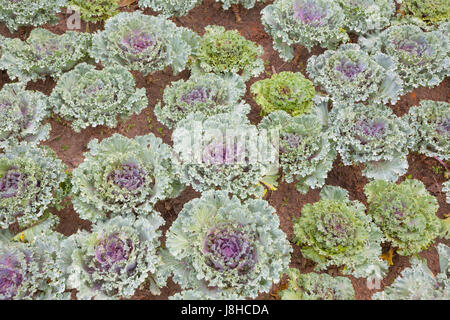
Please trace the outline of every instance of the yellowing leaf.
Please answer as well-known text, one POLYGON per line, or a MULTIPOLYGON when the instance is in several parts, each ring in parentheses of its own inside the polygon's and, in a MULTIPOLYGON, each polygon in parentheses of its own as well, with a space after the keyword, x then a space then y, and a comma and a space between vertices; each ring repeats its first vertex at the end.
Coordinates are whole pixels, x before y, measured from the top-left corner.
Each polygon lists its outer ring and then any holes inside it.
POLYGON ((380 256, 380 258, 388 262, 389 267, 390 266, 394 265, 393 261, 392 261, 394 253, 394 249, 392 248, 390 248, 388 252, 384 253, 380 256))

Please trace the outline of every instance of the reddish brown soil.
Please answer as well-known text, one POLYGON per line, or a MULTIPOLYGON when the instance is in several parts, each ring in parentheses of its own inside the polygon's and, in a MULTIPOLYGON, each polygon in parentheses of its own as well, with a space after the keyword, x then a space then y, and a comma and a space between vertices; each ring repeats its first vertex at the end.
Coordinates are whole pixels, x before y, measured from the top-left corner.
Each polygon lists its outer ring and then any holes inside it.
MULTIPOLYGON (((90 128, 76 134, 66 122, 55 118, 49 120, 52 127, 51 138, 43 144, 50 146, 71 170, 78 166, 84 159, 83 154, 89 141, 94 138, 101 140, 115 133, 119 133, 129 137, 147 134, 151 132, 160 137, 167 143, 171 145, 171 131, 159 123, 153 113, 153 108, 158 100, 162 98, 163 89, 172 81, 189 78, 189 72, 185 71, 175 77, 170 70, 165 70, 152 76, 153 82, 149 85, 140 73, 134 73, 138 87, 145 87, 150 104, 141 114, 133 116, 130 120, 121 123, 114 129, 104 127, 90 128)), ((260 20, 260 12, 270 1, 265 4, 259 4, 250 10, 241 9, 240 14, 242 21, 237 24, 233 11, 223 11, 220 5, 211 0, 204 0, 204 4, 192 10, 187 16, 172 20, 178 25, 188 27, 201 34, 207 25, 215 24, 224 26, 228 29, 236 29, 245 37, 264 47, 263 59, 268 62, 265 74, 258 78, 251 79, 247 84, 248 89, 255 81, 272 76, 274 72, 287 71, 299 71, 306 75, 305 70, 307 60, 311 55, 323 53, 323 49, 314 47, 311 53, 302 47, 296 47, 296 53, 299 57, 298 62, 284 62, 273 48, 271 37, 266 34, 260 20)), ((314 189, 303 195, 296 191, 295 185, 282 182, 277 190, 269 193, 265 197, 276 210, 281 222, 281 227, 290 240, 293 235, 293 218, 299 218, 303 205, 317 201, 319 192, 314 189)), ((445 180, 442 166, 434 159, 412 154, 409 158, 409 170, 405 176, 409 175, 424 182, 429 192, 438 198, 440 207, 437 215, 441 218, 450 213, 450 205, 445 202, 445 196, 441 191, 441 185, 445 180)), ((368 180, 361 175, 361 168, 345 166, 338 159, 328 177, 326 184, 341 186, 349 191, 351 198, 367 203, 363 189, 368 180)), ((416 105, 423 99, 449 101, 449 78, 439 86, 432 89, 421 88, 403 97, 392 109, 398 116, 407 113, 410 107, 416 105)), ((167 221, 164 232, 168 229, 185 203, 200 195, 189 187, 177 198, 158 203, 157 208, 167 221)), ((57 230, 66 235, 71 235, 79 229, 90 229, 90 223, 80 219, 71 206, 59 212, 54 211, 62 220, 57 230)), ((394 255, 394 265, 390 267, 387 277, 383 280, 381 289, 391 284, 403 269, 409 266, 409 258, 394 255)), ((181 289, 169 279, 168 285, 163 289, 160 296, 153 296, 145 290, 138 290, 133 299, 165 299, 181 289)), ((292 255, 291 266, 300 269, 301 273, 311 272, 315 266, 312 262, 302 257, 299 247, 292 243, 294 251, 292 255)), ((434 245, 422 253, 432 271, 436 274, 439 269, 437 253, 435 247, 436 243, 443 242, 449 245, 449 241, 438 239, 434 245)), ((375 291, 367 289, 366 280, 349 277, 354 285, 357 299, 369 299, 375 291)), ((50 94, 55 85, 54 80, 48 79, 46 81, 30 82, 27 88, 50 94)), ((260 121, 260 109, 247 89, 245 100, 252 108, 249 118, 255 124, 260 121)), ((4 25, 0 23, 0 34, 5 36, 26 39, 32 28, 22 28, 12 35, 4 25)), ((57 25, 44 27, 59 34, 66 32, 66 14, 60 14, 60 21, 57 25)), ((6 83, 11 82, 4 70, 0 74, 0 89, 6 83)), ((277 284, 271 293, 260 295, 259 299, 275 299, 277 284)), ((342 275, 337 267, 331 267, 326 271, 331 275, 342 275)), ((102 24, 89 25, 90 33, 103 28, 102 24)), ((133 11, 137 9, 135 3, 122 11, 133 11)), ((145 10, 146 14, 155 15, 151 10, 145 10)), ((280 285, 287 283, 285 277, 280 285)), ((82 21, 82 31, 86 28, 82 21)), ((390 248, 386 244, 385 251, 390 248)))

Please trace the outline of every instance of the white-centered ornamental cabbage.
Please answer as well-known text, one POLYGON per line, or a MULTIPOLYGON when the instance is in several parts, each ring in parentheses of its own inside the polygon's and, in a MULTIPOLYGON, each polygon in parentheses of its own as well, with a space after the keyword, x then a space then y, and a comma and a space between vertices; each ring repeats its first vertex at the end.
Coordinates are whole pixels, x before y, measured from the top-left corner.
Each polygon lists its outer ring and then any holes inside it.
POLYGON ((115 133, 112 137, 103 140, 99 143, 97 139, 93 139, 88 145, 89 152, 85 153, 85 160, 73 172, 73 201, 74 208, 82 218, 94 222, 119 215, 134 214, 138 216, 147 216, 153 214, 153 207, 157 201, 175 197, 185 188, 180 182, 175 174, 177 163, 173 155, 171 147, 163 143, 161 139, 151 134, 136 137, 132 139, 115 133))
POLYGON ((5 148, 16 145, 20 143, 35 144, 48 138, 51 128, 50 124, 43 124, 43 122, 49 115, 49 109, 48 100, 46 96, 40 92, 26 90, 26 85, 23 83, 12 83, 10 84, 5 84, 0 93, 0 148, 5 148))
POLYGON ((68 31, 61 35, 55 34, 45 29, 37 28, 32 30, 26 41, 22 41, 16 38, 4 38, 2 53, 0 60, 0 69, 7 70, 9 78, 25 82, 33 80, 45 79, 46 76, 50 76, 57 80, 63 73, 71 69, 80 62, 89 60, 88 53, 88 49, 91 44, 91 35, 88 33, 80 33, 73 31, 68 31))
POLYGON ((94 35, 90 54, 97 62, 101 62, 105 66, 115 65, 119 64, 130 70, 139 71, 144 75, 148 75, 157 71, 163 70, 167 67, 171 67, 175 75, 185 69, 189 57, 198 41, 198 35, 189 29, 182 27, 178 27, 171 21, 163 17, 146 15, 138 11, 131 13, 123 12, 107 20, 103 31, 99 31, 94 35))
POLYGON ((170 128, 176 127, 178 122, 186 118, 190 113, 199 112, 207 116, 235 111, 237 112, 236 107, 242 106, 237 102, 245 95, 246 87, 241 77, 232 74, 227 76, 222 77, 214 74, 205 74, 203 75, 194 76, 187 80, 179 80, 174 82, 169 86, 165 88, 163 99, 164 107, 161 102, 154 107, 154 112, 160 122, 170 128))
POLYGON ((340 155, 344 165, 364 165, 363 175, 372 179, 380 179, 390 181, 395 181, 402 175, 406 173, 408 166, 407 158, 406 157, 413 143, 409 137, 411 133, 411 129, 405 121, 401 118, 396 116, 391 109, 383 105, 370 104, 366 105, 359 103, 354 104, 350 103, 341 103, 334 106, 330 116, 330 132, 332 140, 337 144, 336 148, 340 155))
POLYGON ((276 130, 279 140, 277 146, 280 153, 279 157, 283 175, 283 180, 289 183, 296 181, 297 190, 303 193, 307 193, 310 188, 319 188, 324 185, 329 171, 332 169, 333 163, 337 155, 335 147, 331 141, 327 127, 328 123, 328 100, 326 99, 316 105, 311 114, 304 114, 299 116, 293 117, 281 110, 275 111, 263 118, 259 126, 260 129, 272 130, 276 130))
POLYGON ((165 222, 157 213, 147 217, 118 216, 106 222, 100 222, 93 225, 91 232, 79 231, 61 243, 62 251, 61 267, 67 274, 67 288, 78 290, 77 295, 78 300, 89 300, 93 299, 106 300, 124 298, 131 298, 137 288, 142 288, 145 283, 149 283, 149 289, 152 294, 156 295, 160 294, 160 288, 165 286, 167 278, 162 270, 162 259, 158 252, 160 245, 159 238, 162 232, 158 230, 165 222))
POLYGON ((323 54, 309 58, 307 66, 307 70, 309 77, 313 80, 314 84, 322 87, 331 97, 335 102, 340 101, 354 102, 369 101, 376 103, 391 103, 395 104, 399 99, 403 92, 403 83, 396 71, 397 65, 389 56, 379 53, 371 56, 365 52, 356 44, 345 44, 340 46, 337 50, 328 50, 323 54))
POLYGON ((280 54, 281 58, 287 61, 294 58, 294 52, 293 45, 300 45, 305 47, 309 50, 314 46, 318 45, 324 48, 335 49, 340 43, 349 41, 349 37, 343 28, 345 27, 345 18, 344 13, 337 1, 331 0, 276 0, 273 4, 265 7, 262 11, 262 22, 266 31, 273 39, 273 46, 280 54))
POLYGON ((82 63, 77 66, 71 71, 62 75, 52 93, 49 101, 53 108, 55 114, 59 115, 65 119, 72 122, 71 126, 77 132, 88 127, 95 127, 100 125, 104 125, 112 128, 117 126, 117 118, 124 120, 128 119, 133 114, 141 112, 148 104, 148 100, 146 96, 145 88, 135 89, 136 84, 133 75, 124 67, 117 65, 107 67, 101 70, 96 70, 95 66, 82 63))
POLYGON ((285 235, 281 229, 279 219, 274 210, 266 201, 258 199, 252 199, 242 202, 236 197, 230 198, 227 192, 210 190, 202 194, 201 198, 192 200, 186 204, 168 231, 166 244, 167 248, 163 258, 168 269, 173 275, 173 280, 180 285, 183 291, 171 297, 177 299, 235 299, 254 298, 260 293, 268 292, 274 283, 279 282, 283 273, 287 271, 289 265, 292 249, 285 235))

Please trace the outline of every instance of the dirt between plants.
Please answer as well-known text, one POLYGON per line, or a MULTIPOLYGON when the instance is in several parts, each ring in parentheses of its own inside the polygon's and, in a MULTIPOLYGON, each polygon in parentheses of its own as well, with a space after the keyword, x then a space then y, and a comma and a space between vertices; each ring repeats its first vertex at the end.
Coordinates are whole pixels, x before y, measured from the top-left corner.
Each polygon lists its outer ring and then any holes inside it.
MULTIPOLYGON (((153 133, 171 146, 171 131, 158 122, 153 112, 153 108, 162 97, 164 88, 172 82, 181 79, 188 79, 190 71, 185 71, 174 77, 170 68, 152 75, 150 85, 139 72, 133 72, 138 88, 145 88, 149 102, 148 107, 138 115, 134 115, 130 120, 123 122, 113 129, 102 126, 83 130, 79 133, 74 132, 66 121, 54 118, 48 120, 52 127, 50 139, 43 143, 53 149, 71 171, 84 161, 83 153, 87 152, 87 143, 96 137, 99 141, 116 133, 131 137, 153 133)), ((318 47, 314 48, 309 53, 305 47, 296 47, 295 52, 298 58, 290 62, 283 61, 272 47, 272 38, 265 32, 260 20, 260 11, 273 0, 258 4, 251 10, 240 9, 241 22, 237 23, 234 13, 230 10, 225 11, 221 9, 222 5, 211 0, 204 0, 203 4, 194 9, 186 16, 172 19, 177 25, 190 28, 202 35, 206 26, 215 24, 239 31, 242 36, 263 46, 264 52, 262 59, 267 62, 265 73, 248 81, 245 101, 251 105, 250 121, 256 125, 261 119, 260 108, 254 101, 249 89, 254 82, 282 71, 302 72, 306 76, 305 68, 308 58, 313 55, 321 54, 324 50, 318 47)), ((296 189, 294 183, 281 182, 277 190, 269 192, 264 198, 275 208, 280 219, 282 229, 287 235, 290 241, 293 236, 293 218, 299 218, 303 205, 319 201, 319 190, 311 190, 302 196, 296 189)), ((408 155, 409 169, 401 181, 410 176, 423 182, 430 193, 438 199, 440 207, 437 215, 441 218, 450 213, 450 206, 446 201, 440 187, 445 180, 443 167, 435 159, 415 154, 408 155)), ((361 167, 353 166, 344 166, 338 157, 327 179, 325 184, 340 186, 349 191, 351 199, 355 199, 367 204, 363 189, 368 180, 361 175, 361 167)), ((433 89, 420 88, 404 96, 392 109, 399 116, 407 113, 410 107, 417 105, 424 99, 450 102, 449 95, 450 82, 448 78, 433 89)), ((353 283, 357 299, 368 300, 374 292, 379 291, 391 284, 401 271, 410 265, 408 257, 403 257, 395 254, 388 274, 382 282, 379 290, 368 290, 366 279, 347 276, 353 283)), ((176 199, 159 202, 156 207, 166 221, 163 233, 170 227, 185 203, 201 195, 189 187, 176 199)), ((64 210, 54 212, 61 220, 57 230, 67 236, 71 235, 80 229, 90 229, 90 223, 80 219, 71 205, 64 210)), ((167 286, 161 289, 161 295, 155 296, 144 289, 136 292, 132 299, 166 299, 181 289, 170 278, 167 286)), ((294 250, 291 259, 291 266, 305 273, 313 271, 315 263, 303 257, 298 246, 291 241, 294 250)), ((450 246, 450 241, 438 238, 432 246, 419 254, 427 260, 429 268, 436 274, 439 270, 438 254, 435 247, 440 241, 450 246)), ((45 81, 29 82, 27 86, 28 90, 37 90, 49 95, 56 83, 48 77, 45 81)), ((67 30, 66 23, 69 14, 60 14, 60 22, 56 25, 46 25, 43 27, 60 35, 67 30)), ((11 35, 4 24, 0 24, 0 34, 25 40, 32 28, 28 26, 11 35)), ((277 289, 287 286, 286 275, 281 282, 273 287, 270 293, 262 294, 257 299, 277 299, 277 289)), ((6 83, 12 82, 5 71, 0 72, 0 89, 6 83)), ((326 272, 333 276, 342 275, 338 267, 329 267, 326 272)), ((89 24, 89 31, 94 32, 103 28, 101 23, 89 24)), ((138 9, 135 3, 128 8, 123 8, 122 11, 134 11, 138 9)), ((145 14, 156 15, 150 10, 144 10, 145 14)), ((82 21, 81 30, 86 30, 86 24, 82 21)), ((386 245, 383 250, 388 251, 390 246, 386 245)), ((352 37, 353 43, 357 37, 352 37)))

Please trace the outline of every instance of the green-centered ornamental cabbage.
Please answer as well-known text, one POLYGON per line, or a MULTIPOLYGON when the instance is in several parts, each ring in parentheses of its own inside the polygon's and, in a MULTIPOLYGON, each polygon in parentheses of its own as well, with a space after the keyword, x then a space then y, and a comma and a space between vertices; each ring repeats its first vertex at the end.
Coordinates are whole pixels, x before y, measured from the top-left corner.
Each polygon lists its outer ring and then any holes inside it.
POLYGON ((220 75, 225 75, 231 73, 241 75, 245 82, 252 77, 259 76, 264 70, 264 62, 260 57, 264 52, 263 48, 255 43, 246 39, 236 30, 226 30, 223 26, 212 25, 205 27, 205 33, 199 41, 198 46, 193 54, 193 60, 190 66, 194 74, 213 73, 220 75))
POLYGON ((380 259, 382 251, 380 245, 385 239, 380 229, 373 223, 371 217, 365 214, 365 206, 358 201, 350 201, 347 191, 339 187, 327 186, 321 190, 321 198, 317 203, 307 204, 302 208, 301 217, 294 221, 294 240, 301 248, 302 255, 316 263, 315 271, 320 271, 332 265, 343 267, 343 273, 352 275, 356 277, 364 277, 381 280, 387 272, 387 263, 380 259))
POLYGON ((120 0, 70 0, 69 4, 71 8, 80 13, 81 19, 87 22, 91 22, 95 23, 100 21, 104 21, 113 16, 119 13, 119 4, 120 0))
POLYGON ((284 111, 294 116, 297 116, 306 113, 310 113, 314 105, 313 99, 316 95, 316 91, 312 82, 304 77, 300 72, 282 72, 272 75, 271 78, 260 80, 254 83, 251 87, 251 92, 254 94, 256 103, 260 106, 264 114, 268 114, 275 111, 280 110, 284 111))
POLYGON ((429 194, 425 186, 421 181, 413 179, 407 179, 400 184, 379 180, 373 181, 365 186, 365 191, 368 201, 368 213, 383 232, 388 241, 390 241, 399 254, 406 256, 415 254, 427 249, 442 232, 442 222, 436 215, 439 206, 436 198, 429 194))

